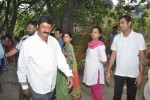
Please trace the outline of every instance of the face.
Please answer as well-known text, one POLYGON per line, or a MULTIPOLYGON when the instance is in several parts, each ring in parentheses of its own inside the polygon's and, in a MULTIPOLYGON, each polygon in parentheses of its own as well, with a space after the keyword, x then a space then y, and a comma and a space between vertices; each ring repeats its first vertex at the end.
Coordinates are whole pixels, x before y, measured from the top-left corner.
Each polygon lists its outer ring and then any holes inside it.
POLYGON ((36 29, 37 29, 34 25, 30 24, 27 26, 27 30, 29 34, 29 35, 33 35, 36 31, 36 29))
POLYGON ((46 23, 48 22, 43 22, 39 25, 38 30, 38 35, 42 38, 40 39, 47 40, 51 30, 51 24, 46 23))
POLYGON ((97 28, 93 28, 91 35, 92 39, 94 40, 98 40, 101 35, 98 30, 97 28))
POLYGON ((55 31, 55 33, 54 34, 56 39, 60 39, 62 35, 59 31, 55 31))
POLYGON ((120 18, 120 28, 122 32, 126 32, 126 31, 130 30, 131 22, 128 22, 124 19, 126 18, 122 18, 121 20, 120 18))
POLYGON ((70 37, 68 34, 64 34, 63 39, 65 43, 71 43, 69 42, 73 39, 71 38, 70 37))

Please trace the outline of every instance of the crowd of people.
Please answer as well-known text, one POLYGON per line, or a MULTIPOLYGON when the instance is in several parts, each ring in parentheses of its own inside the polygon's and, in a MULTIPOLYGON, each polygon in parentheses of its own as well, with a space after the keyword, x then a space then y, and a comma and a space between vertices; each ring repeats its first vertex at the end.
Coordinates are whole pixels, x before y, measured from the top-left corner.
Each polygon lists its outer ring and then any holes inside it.
MULTIPOLYGON (((50 36, 51 31, 53 26, 52 19, 48 16, 40 16, 37 21, 29 22, 27 27, 28 35, 23 36, 18 43, 14 44, 13 40, 9 36, 1 37, 0 52, 0 59, 9 58, 8 63, 14 62, 11 57, 19 52, 19 56, 17 64, 17 70, 18 80, 20 84, 20 95, 19 99, 22 100, 22 98, 32 98, 32 100, 51 100, 55 96, 57 100, 81 100, 81 93, 79 77, 78 72, 78 68, 75 55, 73 46, 71 42, 73 38, 72 33, 68 32, 62 32, 61 28, 56 28, 54 32, 54 36, 50 36)), ((116 60, 116 66, 114 74, 114 93, 113 100, 121 100, 123 89, 125 82, 127 86, 127 100, 136 100, 136 94, 137 88, 141 85, 143 77, 144 67, 150 65, 149 59, 146 59, 145 52, 147 48, 145 42, 143 35, 134 31, 131 29, 132 21, 130 15, 122 15, 119 20, 121 33, 117 34, 117 26, 113 27, 113 32, 110 39, 111 50, 111 54, 107 69, 106 76, 105 78, 104 66, 107 61, 106 47, 103 41, 99 40, 102 34, 102 29, 98 26, 93 26, 91 33, 91 41, 87 45, 84 70, 83 81, 91 90, 92 100, 102 100, 102 95, 105 79, 108 85, 110 82, 112 67, 116 60)), ((145 86, 144 93, 145 100, 149 100, 150 96, 150 69, 148 73, 149 80, 145 86)), ((1 64, 2 67, 5 64, 1 64)))

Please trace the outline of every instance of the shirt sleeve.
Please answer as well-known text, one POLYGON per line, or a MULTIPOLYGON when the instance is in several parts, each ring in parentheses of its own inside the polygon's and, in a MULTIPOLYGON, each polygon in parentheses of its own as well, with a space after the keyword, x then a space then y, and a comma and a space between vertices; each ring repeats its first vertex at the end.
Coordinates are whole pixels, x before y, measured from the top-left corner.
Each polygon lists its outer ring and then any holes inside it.
POLYGON ((29 46, 24 43, 21 47, 19 55, 18 64, 18 68, 17 73, 19 81, 19 82, 21 85, 23 90, 28 89, 27 78, 27 72, 28 68, 27 65, 29 62, 29 54, 28 50, 31 50, 27 47, 29 46))
POLYGON ((116 51, 117 50, 117 46, 116 42, 117 44, 116 40, 116 36, 115 36, 112 42, 111 49, 112 50, 116 51))
POLYGON ((139 43, 139 51, 144 50, 148 49, 147 48, 146 45, 144 38, 142 34, 140 34, 139 43))
POLYGON ((107 61, 106 50, 104 45, 100 46, 98 48, 98 54, 101 62, 106 62, 107 61))
POLYGON ((21 47, 23 42, 22 40, 22 38, 16 46, 16 49, 19 50, 20 50, 21 47))
POLYGON ((56 53, 57 58, 56 56, 58 68, 68 77, 69 76, 73 76, 72 72, 69 68, 69 66, 66 61, 66 59, 63 54, 61 50, 61 48, 57 42, 56 44, 57 48, 56 46, 57 51, 57 55, 56 53))

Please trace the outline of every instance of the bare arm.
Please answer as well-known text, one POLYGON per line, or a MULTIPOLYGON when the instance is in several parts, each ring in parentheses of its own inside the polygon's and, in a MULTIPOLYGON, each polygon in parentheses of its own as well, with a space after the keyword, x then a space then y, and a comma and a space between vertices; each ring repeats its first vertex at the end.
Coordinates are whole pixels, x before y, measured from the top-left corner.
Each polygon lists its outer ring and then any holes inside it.
POLYGON ((112 52, 108 66, 106 77, 106 80, 109 84, 110 80, 111 69, 115 61, 116 57, 116 51, 112 51, 112 52))
MULTIPOLYGON (((137 77, 135 82, 136 86, 140 86, 142 82, 144 70, 144 66, 140 63, 139 68, 139 76, 137 77)), ((143 50, 139 52, 140 59, 146 58, 145 57, 145 51, 143 50)))
POLYGON ((8 57, 12 56, 18 52, 19 51, 15 48, 12 49, 12 50, 7 53, 6 52, 6 57, 8 57))

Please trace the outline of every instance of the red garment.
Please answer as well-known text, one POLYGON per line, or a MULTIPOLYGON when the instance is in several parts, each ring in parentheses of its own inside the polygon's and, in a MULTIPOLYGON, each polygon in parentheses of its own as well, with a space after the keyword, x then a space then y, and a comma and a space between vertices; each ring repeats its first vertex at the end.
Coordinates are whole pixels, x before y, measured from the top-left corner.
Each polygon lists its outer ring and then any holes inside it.
MULTIPOLYGON (((14 48, 13 44, 11 40, 12 39, 8 39, 7 41, 6 52, 7 53, 14 48)), ((7 58, 8 62, 8 64, 14 64, 15 58, 14 60, 14 56, 9 57, 7 58)))

